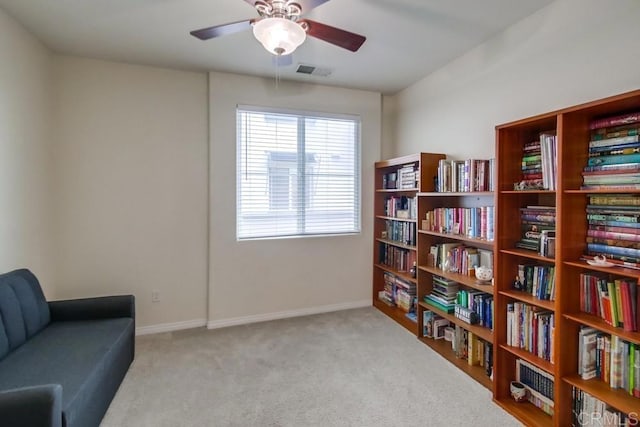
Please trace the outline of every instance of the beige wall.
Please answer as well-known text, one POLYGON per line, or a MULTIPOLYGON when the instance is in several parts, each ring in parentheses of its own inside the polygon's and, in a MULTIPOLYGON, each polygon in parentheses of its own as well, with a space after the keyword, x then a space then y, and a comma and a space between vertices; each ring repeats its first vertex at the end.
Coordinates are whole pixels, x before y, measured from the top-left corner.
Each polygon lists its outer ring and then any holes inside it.
POLYGON ((211 170, 210 197, 211 213, 209 326, 213 327, 371 304, 372 251, 373 163, 380 157, 381 121, 381 97, 378 93, 280 81, 276 90, 275 80, 212 72, 210 76, 210 122, 211 170), (359 235, 270 240, 236 241, 235 228, 235 167, 236 151, 235 128, 235 111, 238 104, 353 114, 360 116, 362 125, 362 231, 359 235))
POLYGON ((203 73, 194 73, 62 56, 56 56, 53 62, 53 80, 54 94, 53 117, 55 133, 54 176, 56 207, 56 234, 57 292, 62 299, 133 292, 136 296, 137 326, 185 327, 204 324, 206 317, 207 287, 207 205, 208 159, 207 76, 203 73), (153 290, 160 291, 160 302, 151 303, 153 290))
POLYGON ((603 1, 599 0, 558 0, 398 94, 395 98, 396 129, 391 148, 384 147, 384 151, 399 155, 420 151, 445 152, 452 158, 491 157, 494 152, 494 129, 495 125, 627 91, 640 88, 640 57, 637 53, 640 36, 640 0, 603 1))
POLYGON ((52 209, 50 188, 50 159, 52 143, 50 135, 50 54, 44 46, 0 9, 0 273, 23 267, 31 269, 40 279, 45 293, 48 297, 56 296, 52 281, 54 273, 53 248, 51 241, 52 209))

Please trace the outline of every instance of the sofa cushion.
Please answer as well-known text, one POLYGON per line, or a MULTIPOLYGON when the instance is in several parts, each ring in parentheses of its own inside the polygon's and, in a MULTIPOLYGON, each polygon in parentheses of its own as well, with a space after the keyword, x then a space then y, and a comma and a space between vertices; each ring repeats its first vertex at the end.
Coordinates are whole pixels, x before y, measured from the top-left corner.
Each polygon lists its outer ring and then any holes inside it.
POLYGON ((116 318, 95 320, 54 322, 8 355, 0 363, 0 389, 4 390, 41 384, 62 384, 62 409, 66 426, 76 426, 97 425, 106 408, 98 407, 104 399, 97 397, 102 393, 108 393, 112 396, 127 370, 131 360, 131 338, 133 334, 133 318, 116 318))
POLYGON ((49 308, 37 278, 29 270, 21 269, 0 275, 0 360, 10 352, 18 347, 49 324, 50 320, 49 308))

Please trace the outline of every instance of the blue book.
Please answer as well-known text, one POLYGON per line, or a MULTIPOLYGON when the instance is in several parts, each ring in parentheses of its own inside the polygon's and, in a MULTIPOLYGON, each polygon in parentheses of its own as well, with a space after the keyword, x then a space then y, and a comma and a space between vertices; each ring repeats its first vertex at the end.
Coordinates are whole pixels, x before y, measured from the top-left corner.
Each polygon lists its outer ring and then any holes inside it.
POLYGON ((593 157, 588 159, 588 166, 610 165, 617 164, 636 163, 640 163, 640 153, 633 154, 625 154, 606 156, 597 157, 593 157))

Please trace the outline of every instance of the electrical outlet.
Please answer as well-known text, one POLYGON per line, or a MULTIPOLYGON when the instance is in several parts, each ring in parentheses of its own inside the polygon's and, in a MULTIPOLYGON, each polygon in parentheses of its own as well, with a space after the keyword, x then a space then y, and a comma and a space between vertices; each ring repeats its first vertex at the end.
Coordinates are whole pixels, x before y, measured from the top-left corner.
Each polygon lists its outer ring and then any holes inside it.
POLYGON ((160 291, 158 290, 153 290, 151 296, 152 303, 153 302, 159 302, 160 300, 160 291))

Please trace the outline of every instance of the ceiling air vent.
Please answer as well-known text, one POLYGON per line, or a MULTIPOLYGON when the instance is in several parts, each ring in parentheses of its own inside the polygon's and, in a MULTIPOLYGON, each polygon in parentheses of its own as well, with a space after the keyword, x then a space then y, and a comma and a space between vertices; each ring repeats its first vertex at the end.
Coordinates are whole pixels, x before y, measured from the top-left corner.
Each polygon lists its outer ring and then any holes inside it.
POLYGON ((296 70, 297 73, 320 76, 325 77, 329 76, 331 73, 331 69, 318 67, 311 65, 299 64, 296 70))

